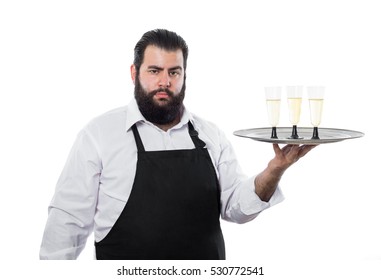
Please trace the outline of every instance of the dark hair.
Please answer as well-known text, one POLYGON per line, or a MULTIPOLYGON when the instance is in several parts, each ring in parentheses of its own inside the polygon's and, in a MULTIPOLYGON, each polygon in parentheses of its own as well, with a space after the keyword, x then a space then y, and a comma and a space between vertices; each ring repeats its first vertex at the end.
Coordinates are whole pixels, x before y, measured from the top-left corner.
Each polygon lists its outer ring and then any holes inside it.
POLYGON ((167 51, 175 51, 181 48, 184 62, 184 70, 186 69, 188 53, 188 47, 185 41, 182 37, 178 35, 174 32, 163 29, 156 29, 151 31, 146 32, 142 37, 137 43, 134 49, 134 64, 138 72, 143 61, 144 55, 145 49, 146 51, 147 46, 152 45, 163 49, 167 51))

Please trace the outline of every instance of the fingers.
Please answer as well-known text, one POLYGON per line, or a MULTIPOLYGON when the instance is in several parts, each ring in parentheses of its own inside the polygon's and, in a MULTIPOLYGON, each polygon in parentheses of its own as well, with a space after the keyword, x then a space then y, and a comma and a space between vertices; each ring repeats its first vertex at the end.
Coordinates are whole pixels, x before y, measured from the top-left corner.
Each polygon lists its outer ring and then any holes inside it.
POLYGON ((289 159, 289 161, 293 162, 293 163, 297 162, 300 158, 304 156, 310 151, 318 145, 286 145, 286 146, 281 149, 283 150, 281 150, 284 156, 289 159))
POLYGON ((281 148, 280 148, 278 144, 273 144, 273 148, 276 155, 276 156, 285 157, 291 158, 293 162, 295 162, 300 158, 304 156, 310 151, 318 145, 301 145, 289 144, 281 148))
POLYGON ((300 147, 299 154, 299 158, 303 157, 304 156, 310 151, 318 145, 304 145, 300 147))
POLYGON ((274 143, 273 144, 273 148, 276 155, 282 152, 282 151, 279 146, 278 144, 274 143))
MULTIPOLYGON (((299 145, 289 145, 287 153, 287 157, 291 163, 294 163, 298 161, 300 157, 299 155, 301 150, 301 146, 300 148, 299 145)), ((286 152, 286 149, 285 150, 286 152)))
POLYGON ((283 153, 285 154, 289 154, 294 155, 298 154, 299 146, 300 145, 292 145, 291 144, 284 146, 282 149, 283 153))

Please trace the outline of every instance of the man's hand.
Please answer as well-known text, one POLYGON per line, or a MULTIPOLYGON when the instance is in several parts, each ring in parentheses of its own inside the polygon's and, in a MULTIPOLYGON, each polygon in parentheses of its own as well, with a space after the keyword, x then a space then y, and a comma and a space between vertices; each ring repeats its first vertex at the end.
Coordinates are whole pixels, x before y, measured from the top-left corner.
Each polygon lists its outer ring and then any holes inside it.
POLYGON ((256 194, 260 197, 262 201, 269 201, 271 197, 275 191, 282 176, 285 171, 292 165, 314 148, 317 145, 286 145, 281 149, 278 144, 273 144, 273 148, 275 153, 275 157, 270 161, 266 169, 258 175, 255 179, 254 185, 256 194))
POLYGON ((271 163, 274 167, 274 168, 278 169, 283 170, 283 172, 289 167, 296 162, 302 157, 308 153, 311 150, 317 146, 315 145, 290 145, 290 144, 285 146, 281 149, 278 144, 273 144, 273 148, 275 153, 275 156, 271 163))

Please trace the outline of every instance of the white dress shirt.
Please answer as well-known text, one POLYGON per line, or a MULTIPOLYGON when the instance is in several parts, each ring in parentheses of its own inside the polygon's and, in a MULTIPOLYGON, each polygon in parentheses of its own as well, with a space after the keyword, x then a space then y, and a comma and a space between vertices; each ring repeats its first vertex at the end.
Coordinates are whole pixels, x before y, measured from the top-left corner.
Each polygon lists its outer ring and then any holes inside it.
POLYGON ((136 123, 141 138, 146 151, 161 150, 194 149, 194 145, 189 135, 187 122, 190 120, 199 134, 199 138, 205 142, 217 174, 221 191, 221 215, 222 219, 238 223, 244 223, 253 219, 262 211, 282 201, 284 197, 278 187, 269 202, 263 202, 256 194, 254 190, 254 176, 249 178, 242 172, 231 145, 222 132, 215 125, 191 114, 186 108, 179 124, 165 132, 143 118, 137 106, 136 101, 132 100, 127 106, 110 111, 96 118, 81 130, 73 146, 61 175, 57 183, 56 190, 49 207, 47 224, 44 233, 40 251, 40 259, 76 259, 85 246, 88 237, 94 230, 94 238, 97 243, 104 238, 112 227, 121 213, 129 197, 133 184, 136 170, 137 150, 131 126, 136 123))

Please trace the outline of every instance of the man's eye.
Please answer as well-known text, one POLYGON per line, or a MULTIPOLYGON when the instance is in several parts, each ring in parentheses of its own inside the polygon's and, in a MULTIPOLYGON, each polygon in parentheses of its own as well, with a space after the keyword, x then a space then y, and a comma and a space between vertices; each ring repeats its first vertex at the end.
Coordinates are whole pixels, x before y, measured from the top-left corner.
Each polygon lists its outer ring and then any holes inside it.
POLYGON ((176 76, 180 74, 178 71, 173 71, 169 73, 171 77, 172 76, 176 76))
POLYGON ((158 72, 158 70, 154 69, 150 69, 148 72, 152 74, 157 74, 158 72))

